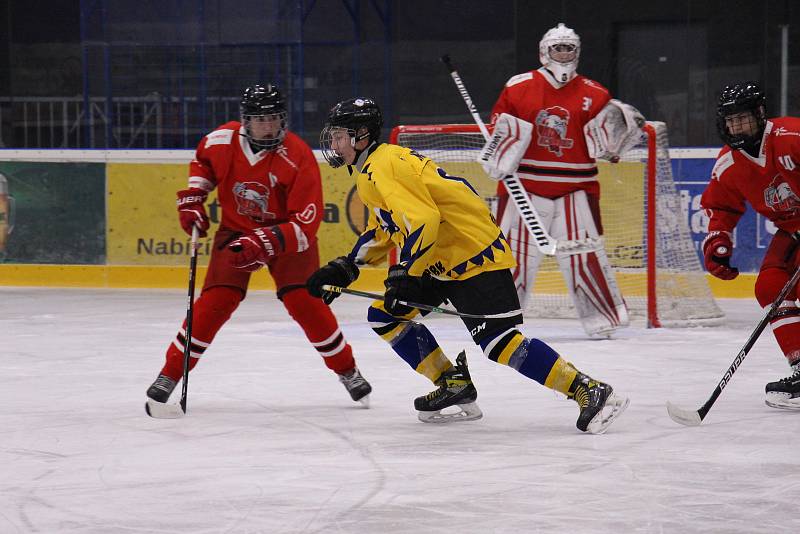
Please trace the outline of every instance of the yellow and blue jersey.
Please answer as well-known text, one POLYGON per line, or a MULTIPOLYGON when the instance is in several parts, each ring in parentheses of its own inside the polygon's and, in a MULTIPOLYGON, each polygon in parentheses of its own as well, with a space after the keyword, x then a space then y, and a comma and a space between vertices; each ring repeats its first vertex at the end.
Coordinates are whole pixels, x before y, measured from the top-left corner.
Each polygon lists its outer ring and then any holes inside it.
POLYGON ((513 268, 516 264, 508 244, 492 217, 487 205, 466 179, 449 175, 433 161, 408 148, 387 144, 380 144, 373 148, 359 171, 354 168, 358 195, 370 212, 367 226, 349 256, 360 263, 378 263, 394 245, 400 248, 399 261, 407 266, 411 276, 421 276, 426 273, 440 279, 464 280, 483 272, 513 268))

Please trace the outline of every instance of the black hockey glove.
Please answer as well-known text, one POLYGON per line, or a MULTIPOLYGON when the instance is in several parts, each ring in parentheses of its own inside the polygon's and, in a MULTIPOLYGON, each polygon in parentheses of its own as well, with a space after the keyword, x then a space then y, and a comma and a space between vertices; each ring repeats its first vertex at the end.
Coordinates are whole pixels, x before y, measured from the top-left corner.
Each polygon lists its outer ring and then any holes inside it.
POLYGON ((312 274, 306 282, 308 293, 317 298, 321 298, 326 304, 330 304, 340 294, 335 292, 323 291, 322 285, 331 285, 341 287, 347 287, 359 277, 359 269, 355 262, 345 256, 341 256, 332 260, 312 274))
POLYGON ((406 266, 402 264, 397 264, 389 267, 387 279, 383 282, 387 289, 384 295, 384 307, 391 314, 395 316, 401 316, 411 312, 413 308, 403 305, 399 301, 426 303, 425 289, 422 278, 409 275, 406 266))

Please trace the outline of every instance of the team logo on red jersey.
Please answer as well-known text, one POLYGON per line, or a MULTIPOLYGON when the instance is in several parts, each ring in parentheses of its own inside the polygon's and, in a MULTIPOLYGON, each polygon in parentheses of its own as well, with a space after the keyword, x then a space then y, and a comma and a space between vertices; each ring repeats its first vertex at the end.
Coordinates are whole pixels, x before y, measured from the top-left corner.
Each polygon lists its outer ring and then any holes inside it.
POLYGON ((309 224, 315 220, 317 212, 316 206, 312 202, 302 211, 297 213, 296 217, 298 221, 304 224, 309 224))
POLYGON ((765 204, 775 211, 780 212, 800 210, 800 198, 791 188, 789 184, 785 182, 779 173, 773 179, 769 185, 764 191, 764 196, 765 204))
POLYGON ((536 117, 535 122, 537 130, 537 144, 546 148, 559 157, 563 156, 562 148, 572 148, 574 141, 566 137, 568 125, 570 117, 569 111, 562 107, 558 106, 553 106, 539 112, 536 117))
POLYGON ((237 204, 237 213, 244 215, 259 223, 263 223, 276 218, 275 213, 268 211, 270 191, 268 187, 258 182, 235 182, 233 189, 234 197, 237 204))

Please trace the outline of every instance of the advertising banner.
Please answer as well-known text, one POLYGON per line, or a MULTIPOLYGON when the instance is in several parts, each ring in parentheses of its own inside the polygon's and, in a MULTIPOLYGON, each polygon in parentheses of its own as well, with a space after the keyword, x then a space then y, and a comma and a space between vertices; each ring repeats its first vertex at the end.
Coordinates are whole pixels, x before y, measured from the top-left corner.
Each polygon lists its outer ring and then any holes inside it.
MULTIPOLYGON (((176 208, 176 191, 186 187, 187 179, 187 165, 156 163, 109 163, 107 168, 108 184, 108 225, 107 229, 108 265, 185 265, 189 254, 189 238, 179 226, 176 208)), ((327 165, 321 166, 325 205, 323 221, 319 231, 321 261, 326 262, 335 257, 347 253, 366 223, 364 208, 354 191, 354 182, 345 169, 332 169, 327 165)), ((216 231, 222 214, 214 191, 207 200, 206 208, 211 222, 210 236, 216 231)), ((206 265, 211 245, 210 237, 203 240, 198 257, 199 265, 206 265)))
POLYGON ((11 263, 44 264, 104 264, 105 258, 105 164, 69 162, 70 163, 0 161, 0 261, 11 263))

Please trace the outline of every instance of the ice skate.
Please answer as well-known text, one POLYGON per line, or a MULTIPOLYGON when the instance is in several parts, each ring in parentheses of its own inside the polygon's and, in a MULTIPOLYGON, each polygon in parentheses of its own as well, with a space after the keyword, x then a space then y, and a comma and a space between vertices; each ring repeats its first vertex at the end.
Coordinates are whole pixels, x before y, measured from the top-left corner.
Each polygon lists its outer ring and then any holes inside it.
POLYGON ((765 388, 766 394, 765 402, 768 406, 781 409, 796 410, 800 410, 800 362, 797 362, 791 366, 792 370, 792 375, 774 382, 768 383, 765 388))
POLYGON ((353 401, 359 402, 367 408, 369 405, 369 395, 372 390, 371 386, 364 378, 357 367, 354 367, 351 371, 339 375, 340 382, 345 386, 353 401))
POLYGON ((148 415, 154 418, 167 419, 182 417, 184 413, 181 404, 167 404, 168 399, 178 383, 179 382, 161 373, 146 392, 148 398, 145 404, 145 410, 148 415))
POLYGON ((476 402, 477 392, 471 380, 467 365, 465 352, 463 350, 457 357, 455 366, 444 372, 436 382, 438 389, 426 395, 415 399, 414 405, 417 410, 420 421, 428 423, 447 423, 457 421, 467 421, 480 419, 483 415, 476 402), (442 413, 442 410, 455 406, 460 410, 454 413, 442 413))
POLYGON ((568 396, 577 402, 580 408, 580 412, 576 425, 579 430, 593 434, 600 434, 605 432, 608 427, 627 407, 629 403, 629 399, 625 397, 619 397, 613 393, 613 389, 610 385, 597 381, 582 373, 578 372, 570 387, 568 396))
POLYGON ((148 389, 146 393, 147 396, 154 401, 162 403, 166 403, 177 384, 177 381, 161 373, 148 389))

